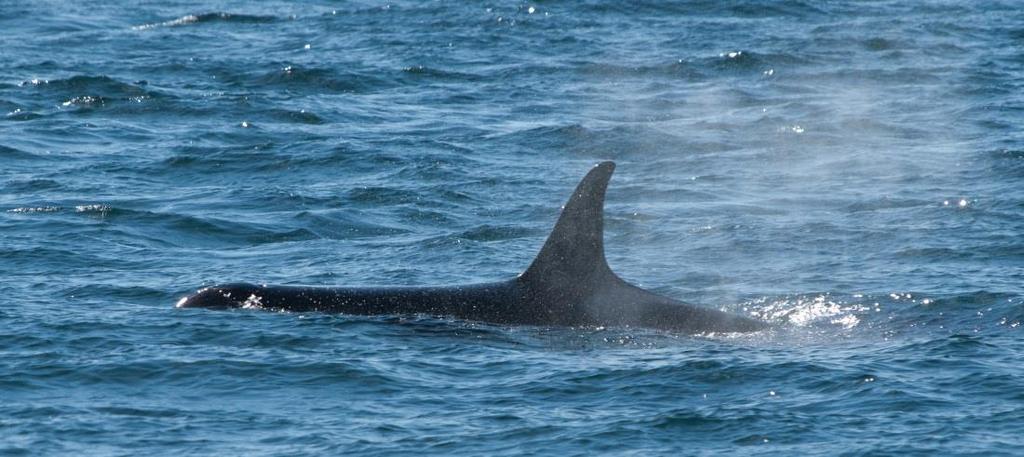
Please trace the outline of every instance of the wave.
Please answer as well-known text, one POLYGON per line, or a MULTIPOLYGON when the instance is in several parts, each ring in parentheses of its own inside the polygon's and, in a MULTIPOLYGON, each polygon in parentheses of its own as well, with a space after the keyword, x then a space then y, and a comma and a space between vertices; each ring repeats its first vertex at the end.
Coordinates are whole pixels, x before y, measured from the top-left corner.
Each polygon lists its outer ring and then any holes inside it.
POLYGON ((649 123, 634 123, 617 125, 605 128, 589 127, 576 123, 561 125, 550 125, 523 129, 503 134, 505 138, 531 145, 541 149, 555 149, 569 151, 589 157, 598 157, 608 159, 623 159, 640 156, 649 157, 681 150, 697 153, 727 149, 727 145, 692 140, 686 137, 667 132, 649 123))
POLYGON ((533 237, 539 234, 537 230, 533 230, 525 227, 509 225, 503 226, 499 226, 484 224, 462 232, 456 237, 472 241, 483 242, 500 241, 523 238, 533 237))
POLYGON ((167 212, 157 212, 131 209, 107 204, 87 203, 74 205, 56 205, 22 206, 9 209, 6 212, 29 215, 77 214, 100 219, 113 226, 108 230, 118 233, 119 227, 131 227, 130 237, 158 246, 246 246, 308 240, 322 238, 314 230, 316 225, 308 223, 309 227, 238 221, 206 215, 195 215, 167 212))
MULTIPOLYGON (((114 211, 114 208, 104 204, 84 204, 67 207, 56 205, 30 206, 24 206, 8 209, 7 212, 14 213, 55 213, 68 211, 77 213, 106 215, 114 211)), ((50 180, 34 180, 33 182, 40 181, 39 186, 49 186, 55 188, 60 188, 59 184, 50 180)), ((16 186, 13 190, 19 190, 16 186)), ((32 183, 27 183, 27 185, 32 185, 32 183)))
POLYGON ((350 190, 347 194, 347 200, 355 203, 373 206, 415 203, 420 197, 419 193, 408 190, 385 187, 361 187, 350 190))
POLYGON ((17 207, 7 210, 7 212, 12 213, 30 214, 31 213, 52 213, 59 212, 63 210, 63 208, 59 206, 26 206, 22 207, 17 207))
POLYGON ((332 69, 287 65, 281 68, 255 76, 245 75, 234 78, 233 82, 250 87, 266 87, 316 93, 328 92, 337 93, 357 93, 379 88, 390 85, 380 78, 364 73, 343 73, 332 69))
POLYGON ((809 57, 788 53, 762 53, 745 50, 724 50, 715 55, 685 59, 678 59, 670 62, 637 64, 628 64, 604 62, 584 63, 577 66, 577 72, 586 77, 615 79, 630 78, 645 80, 652 78, 663 78, 670 81, 699 82, 721 75, 734 73, 740 75, 754 74, 760 76, 774 76, 774 67, 804 65, 811 62, 809 57))
POLYGON ((263 114, 271 119, 283 122, 310 125, 317 125, 324 124, 325 120, 318 115, 309 111, 302 109, 298 110, 278 109, 272 109, 264 112, 263 114))
POLYGON ((661 64, 631 65, 603 62, 597 62, 581 65, 576 69, 582 76, 605 78, 617 78, 632 77, 636 78, 653 77, 668 77, 685 81, 697 82, 705 79, 707 75, 697 66, 687 61, 680 59, 673 62, 661 64))
POLYGON ((624 3, 603 3, 599 2, 585 5, 596 13, 635 14, 640 13, 681 17, 702 16, 711 16, 753 18, 791 17, 803 18, 815 16, 828 15, 829 12, 818 7, 815 2, 789 0, 778 2, 759 1, 749 2, 723 2, 711 0, 698 0, 700 1, 674 2, 648 1, 624 3))
POLYGON ((774 75, 774 66, 790 66, 805 65, 812 62, 810 57, 789 53, 762 53, 739 49, 722 51, 717 56, 700 58, 694 62, 700 67, 713 70, 718 75, 731 73, 744 74, 756 74, 766 76, 774 75))
POLYGON ((228 147, 186 146, 177 148, 174 155, 153 164, 149 170, 156 174, 175 174, 184 171, 195 171, 205 173, 217 173, 242 171, 248 173, 263 170, 282 170, 292 168, 323 166, 345 166, 354 171, 378 171, 382 168, 398 169, 405 163, 407 159, 380 154, 365 154, 339 145, 329 149, 309 145, 320 145, 318 141, 298 142, 284 146, 279 146, 275 143, 246 144, 228 147))
POLYGON ((128 284, 122 285, 91 283, 93 284, 80 284, 71 286, 62 290, 62 294, 67 297, 72 297, 80 299, 87 299, 108 300, 112 299, 130 302, 137 302, 142 301, 146 302, 157 303, 167 298, 168 292, 163 289, 128 284))
MULTIPOLYGON (((174 97, 147 88, 148 83, 144 81, 136 81, 132 83, 123 82, 105 75, 96 76, 84 75, 77 75, 72 77, 52 80, 35 79, 22 82, 20 86, 32 88, 40 94, 49 98, 62 109, 74 109, 80 111, 88 111, 110 106, 131 107, 137 106, 144 110, 153 110, 166 108, 166 102, 170 102, 174 97), (157 104, 151 103, 157 100, 157 104)), ((26 113, 26 120, 42 116, 26 113)))
POLYGON ((176 27, 190 25, 209 23, 252 24, 259 24, 277 22, 279 18, 272 16, 240 14, 221 12, 211 12, 199 14, 191 14, 179 17, 175 19, 154 23, 145 24, 131 27, 134 30, 146 30, 164 27, 176 27))
POLYGON ((934 202, 917 199, 895 198, 884 196, 879 198, 868 201, 854 203, 849 205, 845 208, 849 213, 867 212, 871 212, 895 209, 903 209, 927 206, 933 206, 934 202))
POLYGON ((95 76, 77 75, 72 77, 52 80, 38 79, 23 81, 20 85, 24 87, 34 87, 42 90, 57 91, 65 91, 71 93, 89 92, 100 93, 107 96, 120 95, 127 96, 154 95, 143 87, 148 83, 139 80, 135 84, 125 83, 105 75, 95 76))
POLYGON ((36 155, 8 146, 0 145, 0 158, 7 159, 29 159, 36 158, 36 155))
POLYGON ((367 217, 354 217, 355 213, 351 211, 333 211, 325 212, 301 211, 292 218, 302 223, 303 229, 316 234, 319 238, 334 239, 349 239, 360 237, 391 236, 408 233, 407 230, 371 222, 367 217))
POLYGON ((37 178, 31 179, 9 181, 0 187, 5 193, 15 194, 16 193, 34 193, 42 191, 52 191, 63 187, 60 183, 51 179, 37 178))
POLYGON ((413 84, 419 83, 423 79, 434 79, 443 81, 474 82, 484 80, 482 76, 471 73, 460 72, 429 67, 421 65, 417 65, 403 68, 402 73, 408 76, 413 84))
POLYGON ((30 111, 28 111, 22 108, 16 108, 6 114, 5 119, 13 121, 27 121, 37 119, 43 117, 43 115, 30 111))

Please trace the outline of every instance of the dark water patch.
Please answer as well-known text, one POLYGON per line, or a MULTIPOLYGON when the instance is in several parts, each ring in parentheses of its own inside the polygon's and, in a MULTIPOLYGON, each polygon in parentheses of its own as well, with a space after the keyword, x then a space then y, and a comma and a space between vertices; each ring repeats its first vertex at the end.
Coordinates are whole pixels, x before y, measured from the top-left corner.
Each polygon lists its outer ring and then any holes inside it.
MULTIPOLYGON (((598 61, 586 60, 577 63, 580 65, 566 65, 556 61, 527 62, 522 65, 505 65, 494 68, 489 68, 479 74, 483 78, 480 82, 485 83, 508 78, 514 78, 535 77, 544 82, 547 78, 558 79, 572 77, 572 75, 586 75, 600 76, 600 73, 592 72, 592 70, 599 69, 607 63, 598 61)), ((521 87, 507 93, 513 95, 523 95, 533 92, 527 87, 521 87)), ((624 65, 618 65, 624 69, 628 67, 624 65)), ((541 89, 547 85, 539 85, 541 89)))
POLYGON ((453 216, 447 213, 416 207, 410 207, 406 206, 397 210, 397 214, 403 222, 411 224, 431 226, 449 226, 456 220, 453 216))
POLYGON ((613 13, 631 15, 640 15, 644 17, 681 17, 702 16, 752 18, 792 17, 797 18, 813 16, 827 16, 827 11, 819 8, 812 3, 800 1, 789 0, 784 2, 774 2, 758 1, 747 3, 726 3, 711 1, 695 1, 678 3, 671 3, 644 1, 628 5, 606 4, 597 3, 593 4, 587 4, 585 8, 594 12, 606 14, 613 13))
POLYGON ((649 156, 654 151, 678 147, 678 150, 695 150, 686 138, 667 133, 647 123, 640 123, 633 125, 620 125, 608 128, 591 128, 578 124, 535 127, 506 134, 506 138, 518 141, 530 138, 531 142, 538 143, 544 147, 561 149, 589 157, 604 159, 627 159, 632 157, 649 156))
POLYGON ((913 362, 918 365, 930 367, 960 364, 965 369, 972 365, 979 368, 983 358, 990 358, 999 350, 999 346, 988 343, 984 337, 960 333, 955 333, 948 336, 909 344, 903 347, 901 351, 912 351, 922 355, 921 359, 913 362))
POLYGON ((517 226, 497 226, 485 224, 460 233, 457 237, 468 240, 479 242, 488 242, 533 237, 538 235, 537 231, 517 226))
POLYGON ((815 17, 830 17, 829 11, 818 6, 822 6, 814 2, 794 1, 790 0, 782 3, 768 2, 755 2, 751 4, 743 3, 745 4, 731 5, 728 12, 741 17, 757 18, 780 17, 808 18, 815 17))
POLYGON ((862 40, 862 46, 866 49, 872 51, 884 51, 896 49, 907 46, 894 40, 878 37, 862 40))
POLYGON ((984 174, 996 174, 1014 176, 1024 176, 1024 149, 1020 149, 1000 148, 1000 149, 990 151, 987 153, 990 163, 984 174))
POLYGON ((917 258, 934 260, 949 261, 964 260, 972 258, 975 255, 973 251, 954 248, 942 247, 933 247, 931 248, 918 248, 902 250, 896 253, 897 256, 915 259, 917 258))
POLYGON ((750 51, 738 50, 724 51, 714 58, 706 58, 699 62, 700 68, 708 68, 719 74, 760 74, 778 65, 792 65, 803 63, 805 59, 789 54, 766 55, 750 51))
POLYGON ((258 171, 278 171, 288 169, 290 165, 289 160, 290 156, 276 151, 277 145, 273 143, 259 143, 255 144, 222 146, 191 146, 176 148, 181 152, 162 161, 161 166, 150 168, 155 172, 162 174, 172 173, 176 170, 191 170, 222 173, 229 172, 239 172, 252 173, 258 171))
POLYGON ((458 190, 467 183, 457 183, 457 185, 448 184, 432 188, 431 190, 434 194, 438 195, 438 199, 449 202, 453 202, 461 204, 470 203, 478 201, 478 198, 470 192, 458 190))
POLYGON ((278 121, 303 124, 312 125, 319 125, 325 123, 324 119, 316 114, 303 109, 297 110, 273 109, 266 112, 266 115, 271 118, 278 121))
POLYGON ((18 407, 6 409, 5 412, 10 417, 18 419, 29 419, 41 417, 59 417, 64 415, 75 414, 81 412, 77 408, 71 407, 33 407, 27 406, 25 407, 18 407))
POLYGON ((21 180, 9 181, 5 183, 0 187, 4 192, 17 193, 28 193, 50 191, 62 188, 61 184, 51 179, 32 179, 28 180, 21 180))
POLYGON ((23 60, 13 67, 18 70, 23 70, 29 73, 36 74, 54 73, 64 71, 66 70, 66 62, 59 62, 42 57, 39 57, 44 60, 35 59, 27 60, 23 60))
POLYGON ((922 310, 956 311, 957 309, 972 310, 987 306, 1002 306, 1008 303, 1013 303, 1008 300, 1016 297, 1012 294, 982 291, 959 294, 951 296, 928 300, 917 305, 922 310))
POLYGON ((361 187, 350 190, 346 196, 349 201, 360 205, 373 207, 390 205, 407 204, 417 203, 422 197, 420 193, 409 190, 401 189, 390 187, 361 187))
POLYGON ((578 67, 581 76, 614 79, 634 78, 641 79, 656 77, 677 79, 693 82, 700 82, 705 76, 700 66, 680 60, 659 65, 628 65, 609 63, 593 63, 582 65, 578 67))
POLYGON ((940 84, 944 81, 940 75, 928 68, 902 67, 904 68, 878 69, 846 69, 816 73, 804 73, 799 77, 808 82, 835 84, 842 84, 846 83, 863 85, 867 83, 889 86, 895 83, 918 85, 940 84))
POLYGON ((158 408, 147 409, 131 407, 122 407, 110 406, 108 407, 98 407, 93 410, 99 413, 120 416, 144 418, 159 418, 188 417, 192 416, 183 410, 158 408))

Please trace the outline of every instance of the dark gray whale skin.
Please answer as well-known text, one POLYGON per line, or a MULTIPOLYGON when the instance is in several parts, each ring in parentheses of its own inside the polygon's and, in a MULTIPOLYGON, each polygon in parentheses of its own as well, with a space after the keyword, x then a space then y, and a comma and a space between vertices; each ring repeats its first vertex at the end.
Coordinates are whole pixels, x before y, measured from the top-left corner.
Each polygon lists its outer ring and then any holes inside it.
POLYGON ((688 333, 726 332, 750 332, 769 328, 768 323, 703 307, 690 305, 649 292, 627 283, 612 272, 605 259, 603 243, 603 209, 606 189, 615 167, 614 162, 603 162, 596 165, 581 181, 564 207, 559 219, 540 252, 526 271, 515 278, 503 282, 439 287, 330 287, 274 286, 239 283, 207 287, 181 299, 176 306, 180 308, 254 308, 300 312, 342 313, 360 315, 405 314, 426 314, 502 324, 581 326, 641 327, 688 333))

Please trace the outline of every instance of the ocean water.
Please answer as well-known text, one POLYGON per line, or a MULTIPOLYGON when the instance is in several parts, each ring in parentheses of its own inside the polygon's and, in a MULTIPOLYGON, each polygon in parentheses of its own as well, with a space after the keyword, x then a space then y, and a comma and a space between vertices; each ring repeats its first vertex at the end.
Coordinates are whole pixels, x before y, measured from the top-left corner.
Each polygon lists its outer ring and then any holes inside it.
POLYGON ((1018 2, 885 1, 483 2, 0 2, 0 455, 1021 455, 1024 451, 1024 241, 1024 12, 1018 2), (226 282, 332 285, 436 285, 502 280, 520 272, 536 254, 576 181, 600 159, 619 164, 608 193, 606 242, 610 264, 625 279, 671 297, 773 322, 776 329, 751 335, 685 335, 630 328, 511 327, 432 316, 358 316, 174 309, 177 299, 205 285, 226 282))

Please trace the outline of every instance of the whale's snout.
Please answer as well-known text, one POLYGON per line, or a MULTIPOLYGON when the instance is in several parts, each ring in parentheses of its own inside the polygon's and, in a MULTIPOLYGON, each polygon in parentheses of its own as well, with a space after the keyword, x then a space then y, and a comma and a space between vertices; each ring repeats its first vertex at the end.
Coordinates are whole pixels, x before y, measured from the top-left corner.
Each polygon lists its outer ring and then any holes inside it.
POLYGON ((218 309, 239 308, 244 306, 253 294, 256 288, 255 286, 248 284, 238 284, 236 285, 213 286, 204 288, 191 295, 181 298, 175 305, 176 308, 201 308, 218 309))

